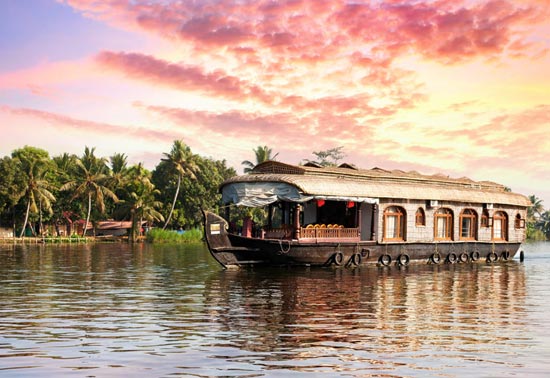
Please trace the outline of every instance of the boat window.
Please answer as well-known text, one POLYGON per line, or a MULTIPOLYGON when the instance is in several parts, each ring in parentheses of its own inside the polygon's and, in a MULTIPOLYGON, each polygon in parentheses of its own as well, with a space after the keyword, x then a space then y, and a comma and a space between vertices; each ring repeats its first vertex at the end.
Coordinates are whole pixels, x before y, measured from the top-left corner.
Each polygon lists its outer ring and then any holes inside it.
POLYGON ((451 210, 446 208, 441 208, 436 211, 434 215, 434 236, 435 240, 452 240, 453 220, 453 214, 451 210))
POLYGON ((477 232, 477 214, 474 210, 470 209, 466 209, 461 212, 460 218, 460 225, 461 229, 460 234, 460 240, 475 240, 477 232))
POLYGON ((415 217, 415 222, 416 226, 425 226, 425 213, 423 209, 424 208, 419 207, 416 212, 415 217))
POLYGON ((494 213, 493 219, 492 238, 494 240, 499 240, 503 241, 507 240, 507 230, 508 228, 507 215, 504 211, 499 211, 494 213))
POLYGON ((484 209, 481 216, 481 227, 489 227, 489 214, 487 209, 484 209))
POLYGON ((392 206, 385 209, 384 213, 383 226, 383 241, 405 241, 405 224, 406 214, 404 209, 396 206, 392 206))
POLYGON ((518 213, 516 216, 515 221, 515 227, 516 229, 525 228, 525 221, 526 220, 522 219, 521 214, 518 213))

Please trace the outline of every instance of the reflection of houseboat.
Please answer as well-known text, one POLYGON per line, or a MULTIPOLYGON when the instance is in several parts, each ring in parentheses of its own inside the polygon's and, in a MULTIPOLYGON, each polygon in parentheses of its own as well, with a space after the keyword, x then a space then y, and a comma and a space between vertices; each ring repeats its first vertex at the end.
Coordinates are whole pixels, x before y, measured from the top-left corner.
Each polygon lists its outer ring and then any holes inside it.
POLYGON ((245 219, 241 234, 229 228, 230 206, 226 206, 225 219, 211 212, 205 212, 205 235, 210 250, 214 258, 225 267, 255 264, 286 265, 359 265, 373 263, 384 265, 406 265, 411 262, 434 263, 463 263, 475 261, 494 262, 513 258, 525 237, 526 210, 530 203, 525 196, 507 191, 504 186, 490 182, 476 182, 466 178, 454 179, 439 175, 425 176, 414 172, 388 171, 376 168, 369 170, 359 170, 347 164, 329 169, 310 164, 296 166, 270 161, 257 165, 250 174, 231 178, 220 185, 224 204, 266 208, 267 224, 254 236, 250 220, 245 219))

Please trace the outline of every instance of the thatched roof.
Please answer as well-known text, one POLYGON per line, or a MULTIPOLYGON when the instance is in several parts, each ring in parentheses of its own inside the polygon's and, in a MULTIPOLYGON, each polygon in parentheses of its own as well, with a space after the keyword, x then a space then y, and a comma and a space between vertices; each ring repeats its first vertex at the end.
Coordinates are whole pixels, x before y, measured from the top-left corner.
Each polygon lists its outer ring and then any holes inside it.
POLYGON ((259 165, 248 175, 237 176, 225 181, 222 186, 238 182, 272 182, 289 184, 296 187, 305 195, 347 196, 354 197, 385 198, 466 202, 472 203, 512 205, 524 207, 530 206, 530 201, 523 195, 506 191, 504 186, 496 183, 485 181, 476 182, 467 178, 454 179, 443 175, 422 175, 416 172, 407 172, 396 170, 390 171, 378 168, 367 170, 358 169, 350 165, 335 167, 295 166, 273 161, 269 161, 259 165))

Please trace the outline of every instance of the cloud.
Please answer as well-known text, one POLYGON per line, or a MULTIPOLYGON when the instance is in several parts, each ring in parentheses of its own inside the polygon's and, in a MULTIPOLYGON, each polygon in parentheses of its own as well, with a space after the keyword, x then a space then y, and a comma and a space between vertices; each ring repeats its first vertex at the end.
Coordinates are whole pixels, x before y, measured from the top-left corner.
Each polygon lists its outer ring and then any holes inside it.
POLYGON ((537 0, 518 2, 507 0, 494 0, 477 4, 466 0, 410 1, 314 1, 280 1, 262 0, 236 1, 220 0, 211 2, 177 1, 154 3, 143 0, 129 1, 115 0, 66 0, 67 4, 91 17, 140 28, 148 32, 177 41, 201 52, 229 54, 243 48, 253 51, 258 61, 280 64, 305 57, 326 62, 337 56, 349 58, 356 52, 368 52, 373 61, 389 61, 412 52, 434 60, 451 64, 472 58, 505 55, 509 46, 515 54, 532 51, 533 43, 527 41, 527 30, 533 25, 544 21, 549 11, 537 0))
POLYGON ((152 56, 138 53, 128 53, 104 51, 96 55, 96 61, 101 65, 121 72, 130 77, 182 90, 194 90, 217 96, 222 96, 232 99, 237 99, 247 96, 253 96, 263 101, 267 101, 268 95, 259 88, 244 82, 237 77, 226 74, 219 69, 212 72, 205 72, 200 66, 177 64, 158 59, 152 56))
POLYGON ((0 111, 16 116, 34 118, 44 122, 57 130, 58 133, 65 133, 71 131, 76 131, 91 134, 101 134, 126 138, 130 137, 151 141, 168 142, 178 138, 172 131, 159 131, 148 128, 131 126, 116 125, 79 119, 60 114, 35 109, 25 108, 17 108, 4 105, 0 105, 0 111))

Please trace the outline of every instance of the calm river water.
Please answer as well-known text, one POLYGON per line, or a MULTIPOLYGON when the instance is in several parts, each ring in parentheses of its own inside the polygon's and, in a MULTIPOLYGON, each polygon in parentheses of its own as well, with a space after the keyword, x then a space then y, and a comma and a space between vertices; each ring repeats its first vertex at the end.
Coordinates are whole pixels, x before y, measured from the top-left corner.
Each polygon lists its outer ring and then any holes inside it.
POLYGON ((224 271, 210 257, 204 246, 164 246, 112 244, 67 246, 0 246, 0 377, 55 376, 104 377, 289 377, 313 376, 340 377, 425 377, 469 377, 550 376, 550 243, 525 244, 526 260, 490 266, 486 264, 397 268, 328 269, 288 268, 224 271))

